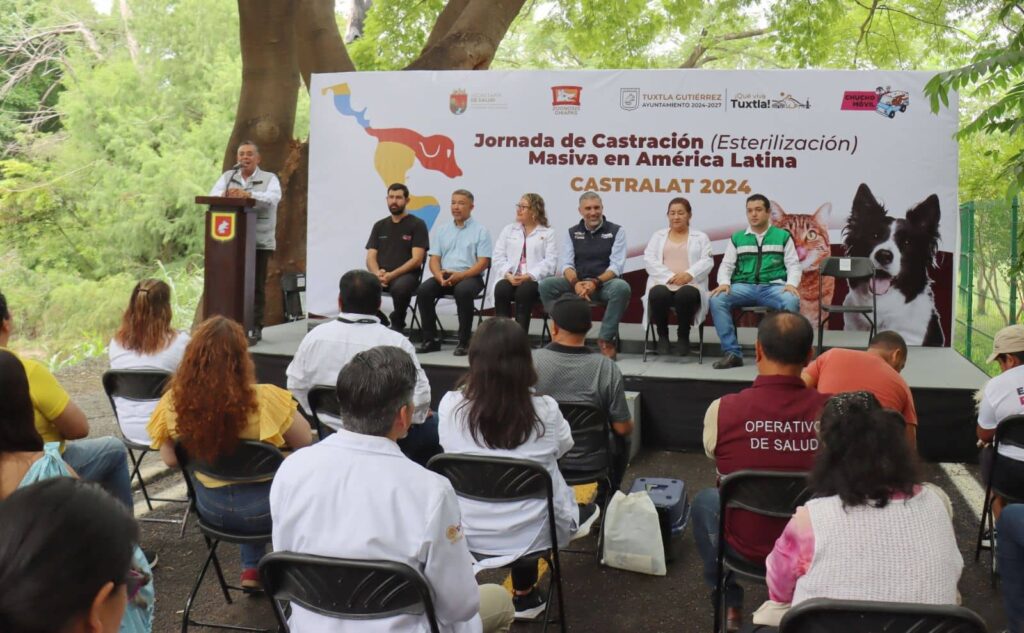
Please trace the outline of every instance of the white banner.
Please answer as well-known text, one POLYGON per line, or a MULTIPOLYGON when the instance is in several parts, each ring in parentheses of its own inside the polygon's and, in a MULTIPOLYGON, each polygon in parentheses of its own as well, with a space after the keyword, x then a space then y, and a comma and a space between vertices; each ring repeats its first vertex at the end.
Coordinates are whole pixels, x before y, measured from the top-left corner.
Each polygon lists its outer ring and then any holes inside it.
MULTIPOLYGON (((625 227, 629 249, 626 277, 637 291, 626 321, 636 321, 643 281, 642 251, 653 231, 665 227, 668 200, 683 195, 693 207, 692 226, 709 234, 719 256, 730 233, 745 227, 745 198, 761 192, 774 202, 774 222, 790 230, 811 274, 800 290, 817 301, 816 264, 826 253, 870 256, 887 275, 871 286, 878 298, 881 329, 899 329, 912 344, 949 344, 957 233, 957 117, 955 95, 948 109, 932 115, 922 90, 931 72, 622 70, 618 71, 444 72, 369 72, 314 75, 311 96, 307 294, 310 313, 329 314, 336 311, 337 281, 346 270, 365 266, 365 245, 373 222, 387 216, 386 188, 399 181, 411 189, 409 209, 432 229, 449 221, 450 192, 461 187, 475 193, 474 218, 484 223, 493 237, 515 217, 515 206, 524 192, 538 192, 545 200, 551 225, 560 233, 579 221, 578 198, 587 189, 601 193, 607 219, 625 227)), ((837 282, 832 302, 840 303, 850 289, 837 282)))

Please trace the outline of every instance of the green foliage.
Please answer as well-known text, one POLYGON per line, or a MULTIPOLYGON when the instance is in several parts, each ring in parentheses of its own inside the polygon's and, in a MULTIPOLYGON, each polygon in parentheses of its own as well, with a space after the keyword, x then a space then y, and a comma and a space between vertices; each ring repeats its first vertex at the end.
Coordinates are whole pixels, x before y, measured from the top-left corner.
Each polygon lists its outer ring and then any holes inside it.
POLYGON ((397 70, 405 67, 419 55, 437 17, 445 4, 445 0, 376 0, 367 15, 362 37, 347 47, 356 67, 360 70, 397 70))

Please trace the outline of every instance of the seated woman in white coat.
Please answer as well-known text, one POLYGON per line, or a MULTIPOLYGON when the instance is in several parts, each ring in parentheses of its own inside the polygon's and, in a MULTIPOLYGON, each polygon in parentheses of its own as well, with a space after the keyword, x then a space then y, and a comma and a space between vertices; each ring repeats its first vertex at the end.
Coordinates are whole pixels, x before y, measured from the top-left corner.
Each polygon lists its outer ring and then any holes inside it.
MULTIPOLYGON (((438 410, 440 443, 446 453, 507 457, 532 460, 544 466, 552 480, 559 547, 587 533, 599 514, 597 505, 577 506, 573 492, 558 470, 557 460, 573 446, 571 431, 554 398, 534 396, 531 388, 537 381, 528 338, 523 330, 510 319, 498 317, 485 321, 473 336, 469 350, 469 371, 460 382, 458 390, 447 393, 441 401, 438 410)), ((546 550, 551 547, 546 501, 538 499, 501 503, 489 503, 459 497, 463 530, 471 551, 494 557, 480 562, 480 567, 500 567, 528 553, 546 550)), ((513 601, 517 619, 534 618, 545 610, 544 598, 536 588, 537 563, 512 564, 513 601)))
MULTIPOLYGON (((171 288, 165 282, 150 278, 138 282, 133 290, 127 307, 123 314, 121 325, 109 344, 110 369, 125 370, 156 370, 174 373, 181 362, 190 337, 187 333, 172 328, 171 288)), ((135 401, 117 397, 114 401, 117 411, 117 418, 122 432, 127 439, 148 446, 152 441, 145 428, 159 400, 145 401, 135 401)))
POLYGON ((532 309, 539 299, 538 285, 541 280, 556 274, 558 253, 554 230, 549 227, 543 198, 535 193, 525 193, 516 205, 516 221, 504 227, 494 245, 491 269, 497 280, 492 290, 496 316, 512 317, 512 303, 515 303, 515 320, 528 333, 532 309))
POLYGON ((644 258, 648 279, 645 295, 645 318, 654 323, 657 335, 657 351, 661 356, 671 353, 668 318, 670 309, 676 310, 679 343, 676 351, 681 356, 689 355, 690 348, 689 336, 691 325, 700 324, 705 318, 708 308, 707 278, 713 266, 710 238, 704 233, 690 228, 692 212, 689 200, 677 196, 670 201, 667 213, 669 226, 654 233, 645 249, 644 258))

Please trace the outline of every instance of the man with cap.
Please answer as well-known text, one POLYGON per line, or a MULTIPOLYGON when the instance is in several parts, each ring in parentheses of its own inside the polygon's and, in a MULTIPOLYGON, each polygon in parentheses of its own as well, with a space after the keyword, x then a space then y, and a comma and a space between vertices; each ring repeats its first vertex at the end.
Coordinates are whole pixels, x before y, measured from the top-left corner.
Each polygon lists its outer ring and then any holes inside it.
MULTIPOLYGON (((981 461, 983 477, 988 478, 994 456, 991 444, 999 424, 1009 416, 1024 414, 1024 325, 1013 325, 1002 328, 996 335, 993 342, 993 350, 986 362, 997 362, 1001 370, 1000 374, 990 379, 983 389, 980 400, 977 433, 982 450, 981 461)), ((1024 449, 1016 446, 1004 445, 999 447, 1000 464, 991 483, 995 487, 1017 498, 1024 497, 1024 449)), ((998 518, 1005 504, 1002 498, 997 495, 993 497, 992 508, 994 518, 998 518)))
POLYGON ((585 346, 585 338, 592 325, 590 306, 587 300, 574 294, 566 294, 554 302, 550 309, 552 342, 544 348, 534 352, 533 357, 538 379, 535 389, 538 395, 548 395, 560 403, 577 402, 591 402, 608 412, 614 452, 611 482, 613 491, 619 487, 629 453, 626 442, 634 426, 626 402, 623 376, 615 362, 606 356, 595 353, 585 346))

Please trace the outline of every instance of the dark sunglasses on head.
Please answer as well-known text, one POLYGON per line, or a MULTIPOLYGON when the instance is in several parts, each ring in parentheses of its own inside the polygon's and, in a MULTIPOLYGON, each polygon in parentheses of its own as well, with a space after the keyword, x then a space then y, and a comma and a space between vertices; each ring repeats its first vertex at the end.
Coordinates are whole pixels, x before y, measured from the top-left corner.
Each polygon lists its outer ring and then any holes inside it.
POLYGON ((134 569, 130 569, 125 579, 127 597, 129 601, 133 600, 140 590, 148 584, 151 580, 150 575, 133 568, 134 569))

